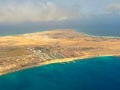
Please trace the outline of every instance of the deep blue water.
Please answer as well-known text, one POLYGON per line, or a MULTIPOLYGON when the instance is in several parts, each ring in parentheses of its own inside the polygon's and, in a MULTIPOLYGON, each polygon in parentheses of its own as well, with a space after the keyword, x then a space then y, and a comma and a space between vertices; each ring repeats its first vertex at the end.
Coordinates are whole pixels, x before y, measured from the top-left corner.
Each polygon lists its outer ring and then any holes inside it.
POLYGON ((71 62, 68 64, 64 63, 60 64, 52 64, 38 67, 29 69, 23 70, 9 74, 2 76, 0 76, 0 90, 120 90, 120 57, 97 57, 99 58, 95 58, 87 59, 75 62, 71 62))

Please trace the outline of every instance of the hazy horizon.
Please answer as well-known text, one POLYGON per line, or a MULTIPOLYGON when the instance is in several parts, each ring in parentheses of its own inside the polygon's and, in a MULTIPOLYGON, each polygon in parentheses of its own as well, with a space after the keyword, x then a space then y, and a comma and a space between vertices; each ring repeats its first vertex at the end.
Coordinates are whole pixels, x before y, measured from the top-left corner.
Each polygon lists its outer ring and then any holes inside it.
POLYGON ((108 33, 112 33, 107 35, 120 36, 120 1, 118 0, 100 0, 102 1, 96 0, 90 0, 92 1, 86 0, 67 0, 63 1, 53 0, 0 0, 0 35, 4 35, 15 34, 25 33, 41 31, 54 29, 58 29, 67 28, 76 29, 83 32, 92 32, 93 34, 100 33, 100 35, 104 34, 104 30, 105 32, 106 30, 105 35, 108 33))

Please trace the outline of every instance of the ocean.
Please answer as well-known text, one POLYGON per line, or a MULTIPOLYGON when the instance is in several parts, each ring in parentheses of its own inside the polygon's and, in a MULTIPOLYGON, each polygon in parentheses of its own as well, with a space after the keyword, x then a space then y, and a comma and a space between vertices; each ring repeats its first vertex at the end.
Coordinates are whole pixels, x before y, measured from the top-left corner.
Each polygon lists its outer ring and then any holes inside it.
POLYGON ((32 68, 23 70, 0 76, 0 90, 120 90, 120 57, 105 56, 103 57, 99 57, 86 59, 75 61, 77 62, 63 63, 59 63, 46 65, 32 68))
MULTIPOLYGON (((111 57, 107 56, 105 57, 101 57, 79 60, 75 62, 65 63, 59 63, 41 66, 23 70, 0 76, 0 90, 120 90, 120 57, 111 57)), ((1 25, 0 28, 0 36, 9 35, 22 34, 27 33, 38 32, 46 30, 49 30, 49 28, 43 27, 40 28, 38 24, 36 27, 30 26, 29 25, 27 26, 19 25, 15 27, 14 24, 11 28, 11 25, 5 26, 1 25)), ((103 36, 115 36, 119 37, 120 35, 120 29, 118 28, 102 28, 98 27, 94 28, 88 27, 75 27, 77 28, 72 28, 79 32, 81 32, 92 35, 103 36)), ((57 29, 55 28, 51 28, 51 30, 53 29, 57 29)), ((62 28, 60 29, 64 29, 66 28, 62 28)))
POLYGON ((93 23, 92 21, 86 24, 84 22, 82 26, 81 24, 83 23, 77 22, 73 22, 69 23, 71 22, 67 23, 69 22, 59 23, 55 22, 47 23, 24 23, 18 24, 20 23, 12 24, 13 23, 9 24, 1 24, 0 22, 0 36, 8 35, 12 35, 21 34, 28 33, 39 32, 48 30, 63 29, 73 29, 79 32, 88 33, 86 34, 101 36, 117 36, 117 37, 119 36, 120 38, 120 25, 112 24, 114 25, 108 24, 108 25, 101 23, 103 24, 96 23, 95 25, 93 24, 91 26, 91 23, 93 23))

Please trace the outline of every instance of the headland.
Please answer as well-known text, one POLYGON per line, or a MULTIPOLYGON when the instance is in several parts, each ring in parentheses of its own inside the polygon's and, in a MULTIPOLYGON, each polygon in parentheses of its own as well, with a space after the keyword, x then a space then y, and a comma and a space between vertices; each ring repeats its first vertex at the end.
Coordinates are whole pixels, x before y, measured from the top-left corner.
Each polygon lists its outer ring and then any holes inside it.
POLYGON ((104 56, 120 56, 120 38, 116 37, 118 38, 112 37, 114 38, 102 37, 97 37, 77 32, 73 30, 54 30, 50 31, 47 31, 35 33, 26 34, 10 36, 4 36, 0 37, 0 75, 6 74, 12 72, 27 68, 29 68, 37 66, 44 65, 52 63, 57 63, 73 61, 80 59, 95 57, 104 56))

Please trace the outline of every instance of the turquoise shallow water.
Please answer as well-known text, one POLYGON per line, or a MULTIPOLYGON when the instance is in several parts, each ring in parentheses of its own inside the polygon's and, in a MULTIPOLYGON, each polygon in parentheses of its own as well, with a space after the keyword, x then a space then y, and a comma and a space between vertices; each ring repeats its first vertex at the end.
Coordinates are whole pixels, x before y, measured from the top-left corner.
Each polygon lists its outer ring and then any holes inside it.
POLYGON ((71 62, 68 64, 64 63, 60 64, 52 64, 34 68, 23 70, 9 74, 2 76, 0 76, 0 90, 120 90, 120 57, 97 57, 99 58, 84 59, 86 60, 77 61, 76 63, 72 62, 71 62))

